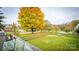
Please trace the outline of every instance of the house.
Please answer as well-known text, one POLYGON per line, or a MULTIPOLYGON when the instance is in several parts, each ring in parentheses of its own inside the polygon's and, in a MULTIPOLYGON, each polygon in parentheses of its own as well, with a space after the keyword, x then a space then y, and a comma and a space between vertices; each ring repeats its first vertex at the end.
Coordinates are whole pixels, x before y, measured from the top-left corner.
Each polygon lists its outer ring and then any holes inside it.
POLYGON ((6 24, 4 30, 6 32, 12 32, 12 24, 6 24))

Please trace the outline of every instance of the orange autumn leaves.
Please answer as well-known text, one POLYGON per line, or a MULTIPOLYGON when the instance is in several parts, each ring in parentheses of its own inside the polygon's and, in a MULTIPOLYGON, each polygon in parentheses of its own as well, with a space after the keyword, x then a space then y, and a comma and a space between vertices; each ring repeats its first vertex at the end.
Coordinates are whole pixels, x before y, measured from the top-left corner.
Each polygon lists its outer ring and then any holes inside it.
POLYGON ((18 15, 19 20, 18 21, 22 28, 26 30, 27 29, 31 29, 32 28, 36 29, 43 30, 45 26, 44 19, 44 15, 40 8, 36 7, 24 7, 20 8, 20 11, 18 15))

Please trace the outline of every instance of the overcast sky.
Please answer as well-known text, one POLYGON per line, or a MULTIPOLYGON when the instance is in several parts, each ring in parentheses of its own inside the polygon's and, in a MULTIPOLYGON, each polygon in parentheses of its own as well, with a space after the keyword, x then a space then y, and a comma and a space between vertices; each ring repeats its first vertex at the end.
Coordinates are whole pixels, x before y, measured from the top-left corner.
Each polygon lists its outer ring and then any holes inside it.
MULTIPOLYGON (((79 19, 79 8, 77 7, 69 8, 71 7, 66 8, 68 7, 42 7, 41 9, 42 11, 45 15, 44 19, 45 18, 47 20, 48 20, 53 24, 61 24, 69 22, 75 19, 79 19)), ((4 20, 6 24, 10 24, 14 22, 17 23, 18 17, 19 8, 17 7, 5 7, 7 8, 2 8, 1 11, 5 14, 3 15, 7 18, 5 19, 4 20)))

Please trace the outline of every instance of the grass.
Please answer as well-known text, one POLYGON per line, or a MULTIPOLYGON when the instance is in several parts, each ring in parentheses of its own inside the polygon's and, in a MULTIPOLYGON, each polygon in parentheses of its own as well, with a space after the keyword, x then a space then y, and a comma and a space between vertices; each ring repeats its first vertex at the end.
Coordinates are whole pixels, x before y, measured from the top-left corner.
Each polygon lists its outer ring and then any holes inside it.
POLYGON ((73 34, 60 34, 46 33, 37 33, 33 34, 22 34, 18 35, 24 40, 27 41, 31 44, 45 51, 74 51, 72 50, 76 51, 74 50, 79 50, 79 39, 78 35, 73 35, 75 34, 71 35, 73 34))
POLYGON ((0 51, 2 50, 2 46, 1 48, 2 42, 0 38, 0 51))
POLYGON ((40 38, 38 37, 45 36, 47 34, 45 33, 35 33, 33 34, 29 33, 31 34, 19 34, 18 36, 22 38, 23 40, 27 41, 33 39, 40 38))
POLYGON ((8 37, 11 33, 12 35, 12 32, 5 32, 8 37))

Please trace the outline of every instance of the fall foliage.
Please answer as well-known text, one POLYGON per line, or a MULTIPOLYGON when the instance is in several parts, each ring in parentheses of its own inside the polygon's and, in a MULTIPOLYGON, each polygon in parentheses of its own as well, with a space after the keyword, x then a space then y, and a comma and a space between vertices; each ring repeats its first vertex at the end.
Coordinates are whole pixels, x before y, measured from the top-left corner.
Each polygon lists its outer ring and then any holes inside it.
POLYGON ((26 30, 27 29, 31 29, 32 33, 35 32, 33 31, 37 29, 42 30, 44 27, 44 15, 40 8, 36 7, 23 7, 19 9, 21 10, 20 11, 18 16, 19 20, 18 21, 22 28, 26 30))

